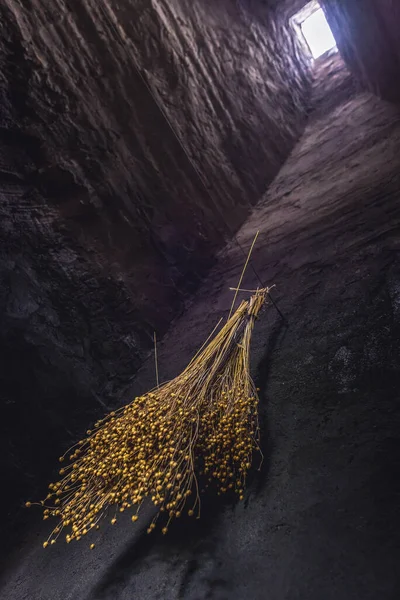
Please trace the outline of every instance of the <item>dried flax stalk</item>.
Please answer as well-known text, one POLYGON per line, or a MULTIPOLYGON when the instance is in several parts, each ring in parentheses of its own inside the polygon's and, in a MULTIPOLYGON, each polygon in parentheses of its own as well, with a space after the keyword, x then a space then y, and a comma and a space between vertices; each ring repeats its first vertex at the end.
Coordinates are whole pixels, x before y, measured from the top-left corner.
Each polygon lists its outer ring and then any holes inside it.
POLYGON ((44 510, 44 519, 58 516, 59 522, 43 545, 53 544, 64 531, 68 543, 82 538, 94 528, 98 529, 100 521, 114 508, 111 524, 115 524, 118 512, 132 511, 132 521, 136 521, 143 502, 149 497, 158 510, 148 529, 150 534, 161 515, 163 523, 162 532, 166 533, 171 520, 179 517, 185 512, 200 517, 199 478, 219 493, 235 492, 242 500, 247 475, 255 452, 259 454, 258 395, 251 377, 249 364, 250 342, 255 320, 266 301, 269 289, 256 290, 249 300, 243 301, 219 332, 202 348, 178 377, 135 399, 129 404, 99 420, 92 431, 87 431, 87 438, 81 441, 59 459, 70 464, 60 469, 61 480, 50 484, 47 498, 40 503, 44 510))

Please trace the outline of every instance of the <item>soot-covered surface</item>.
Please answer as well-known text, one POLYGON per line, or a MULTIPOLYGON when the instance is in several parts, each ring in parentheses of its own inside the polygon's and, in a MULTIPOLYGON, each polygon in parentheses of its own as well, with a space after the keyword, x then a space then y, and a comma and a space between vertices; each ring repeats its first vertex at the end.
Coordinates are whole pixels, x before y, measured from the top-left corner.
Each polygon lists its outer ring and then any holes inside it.
MULTIPOLYGON (((201 521, 180 521, 167 536, 146 535, 146 513, 136 527, 127 519, 103 529, 93 552, 82 542, 68 546, 62 543, 44 552, 40 543, 47 527, 28 522, 25 538, 9 560, 0 595, 8 600, 129 600, 136 597, 145 600, 244 600, 322 600, 392 600, 399 596, 399 479, 400 299, 400 109, 357 90, 336 56, 320 68, 324 75, 314 93, 319 108, 311 116, 307 130, 271 188, 239 233, 239 240, 246 249, 258 228, 262 231, 252 261, 262 280, 276 285, 275 298, 287 321, 283 321, 271 306, 258 322, 253 341, 253 373, 260 387, 265 465, 251 483, 244 504, 221 506, 212 499, 205 503, 201 521), (340 102, 332 102, 336 84, 340 90, 340 102)), ((228 287, 237 282, 244 258, 234 243, 223 252, 210 278, 161 344, 159 358, 162 379, 176 375, 222 315, 226 315, 232 297, 228 287)), ((140 372, 131 394, 140 393, 155 383, 151 361, 140 372)), ((245 280, 246 288, 259 284, 250 269, 245 280)))

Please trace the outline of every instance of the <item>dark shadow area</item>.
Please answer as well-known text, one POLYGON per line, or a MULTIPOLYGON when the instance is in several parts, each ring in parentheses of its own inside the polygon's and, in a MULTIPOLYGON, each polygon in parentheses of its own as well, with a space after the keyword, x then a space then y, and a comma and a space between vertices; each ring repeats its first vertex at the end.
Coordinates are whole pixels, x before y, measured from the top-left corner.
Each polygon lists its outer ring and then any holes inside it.
MULTIPOLYGON (((258 495, 263 492, 269 481, 268 477, 274 450, 274 444, 270 434, 270 430, 268 422, 268 380, 273 364, 273 358, 277 347, 283 343, 289 326, 286 320, 285 320, 278 315, 274 326, 269 336, 265 352, 259 361, 254 381, 257 388, 259 388, 259 396, 260 400, 259 407, 260 443, 260 448, 263 458, 260 468, 256 468, 259 457, 257 454, 254 460, 253 468, 248 477, 248 489, 251 495, 253 494, 258 495)), ((272 306, 271 310, 275 310, 272 306)))
POLYGON ((180 585, 181 598, 185 597, 185 582, 189 582, 191 570, 196 570, 197 561, 202 559, 206 556, 212 559, 214 547, 214 537, 218 527, 218 521, 223 511, 233 510, 237 502, 236 497, 225 495, 218 496, 209 491, 201 495, 201 519, 191 518, 186 515, 170 523, 168 534, 164 536, 161 532, 162 522, 161 517, 155 531, 148 535, 145 527, 141 535, 118 556, 107 569, 89 596, 87 600, 98 600, 111 597, 112 589, 124 587, 126 580, 130 580, 136 568, 140 568, 149 561, 151 556, 156 557, 158 561, 170 561, 172 556, 176 556, 178 561, 187 561, 187 571, 180 585))

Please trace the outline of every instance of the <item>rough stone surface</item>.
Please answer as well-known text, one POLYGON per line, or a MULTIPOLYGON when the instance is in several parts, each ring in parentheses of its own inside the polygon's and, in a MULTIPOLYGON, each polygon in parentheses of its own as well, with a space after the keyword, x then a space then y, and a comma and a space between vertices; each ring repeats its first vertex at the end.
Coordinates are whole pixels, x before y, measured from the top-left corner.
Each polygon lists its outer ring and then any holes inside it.
POLYGON ((366 88, 388 100, 400 102, 400 3, 396 0, 353 0, 349 2, 345 0, 320 0, 323 6, 342 55, 353 72, 366 88))
MULTIPOLYGON (((177 522, 167 536, 146 534, 148 511, 136 527, 124 520, 116 527, 106 526, 96 542, 96 551, 90 552, 86 544, 59 544, 44 553, 39 543, 47 528, 33 520, 36 514, 25 510, 18 523, 25 526, 24 539, 10 556, 0 595, 8 600, 129 600, 135 597, 147 600, 242 600, 248 598, 254 600, 395 600, 399 595, 398 566, 400 555, 399 488, 400 290, 400 109, 358 89, 336 55, 319 65, 314 94, 316 111, 312 113, 305 133, 276 180, 237 235, 246 251, 257 229, 262 230, 252 262, 262 281, 278 285, 273 296, 286 321, 270 306, 257 323, 253 341, 253 372, 261 391, 261 405, 264 465, 251 483, 245 502, 234 506, 204 501, 202 520, 177 522)), ((219 319, 228 312, 232 297, 228 287, 237 283, 244 256, 234 243, 220 254, 218 263, 190 306, 165 337, 159 349, 161 379, 176 376, 219 319)), ((127 398, 144 391, 155 382, 151 360, 141 370, 127 398)), ((248 287, 260 285, 250 268, 243 283, 248 287)))
POLYGON ((290 18, 300 11, 308 4, 312 4, 316 0, 275 0, 275 7, 286 15, 287 18, 290 18))
POLYGON ((152 344, 153 330, 160 336, 183 309, 185 298, 198 284, 229 232, 238 227, 274 177, 303 127, 310 76, 294 38, 272 11, 223 1, 190 3, 186 1, 6 0, 0 6, 0 236, 0 370, 2 409, 0 448, 3 482, 10 491, 1 500, 6 515, 46 473, 48 458, 71 441, 80 425, 119 394, 130 382, 152 344))

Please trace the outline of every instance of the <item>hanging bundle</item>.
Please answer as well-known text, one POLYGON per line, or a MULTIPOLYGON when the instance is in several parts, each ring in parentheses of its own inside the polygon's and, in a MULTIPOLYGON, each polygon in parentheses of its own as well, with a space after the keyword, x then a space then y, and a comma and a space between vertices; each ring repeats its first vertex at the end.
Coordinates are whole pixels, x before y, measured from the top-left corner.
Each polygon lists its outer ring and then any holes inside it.
POLYGON ((233 492, 243 499, 246 478, 255 453, 262 453, 259 446, 258 395, 250 374, 249 356, 251 336, 256 318, 269 296, 269 288, 257 289, 249 300, 243 301, 221 329, 210 337, 184 370, 178 377, 135 399, 129 404, 99 420, 92 431, 88 429, 86 439, 79 442, 60 458, 60 462, 69 462, 58 471, 62 477, 60 481, 50 484, 47 498, 40 503, 44 510, 44 519, 58 516, 58 523, 43 546, 54 544, 62 532, 66 532, 66 541, 79 540, 93 529, 98 529, 101 521, 114 508, 111 523, 116 524, 118 512, 130 511, 132 520, 136 522, 141 507, 147 498, 157 507, 156 515, 148 528, 148 534, 156 527, 157 520, 162 517, 162 532, 166 533, 171 520, 185 514, 200 517, 201 511, 199 480, 219 494, 233 492))
POLYGON ((181 516, 185 510, 190 515, 200 516, 201 506, 198 479, 203 477, 219 494, 233 490, 242 499, 247 475, 255 451, 259 451, 258 396, 250 375, 249 362, 250 342, 255 320, 266 301, 268 288, 259 290, 247 301, 243 301, 227 322, 209 343, 202 348, 177 378, 140 397, 96 423, 93 431, 87 431, 88 437, 80 442, 60 458, 61 463, 68 460, 69 464, 60 470, 61 480, 49 485, 49 493, 43 504, 44 518, 59 517, 59 522, 43 546, 55 542, 63 530, 67 530, 66 541, 79 540, 99 524, 113 505, 116 511, 110 522, 116 523, 118 511, 132 510, 132 521, 137 521, 139 510, 146 498, 150 498, 158 510, 148 529, 149 534, 155 527, 157 519, 165 513, 163 533, 167 532, 170 521, 181 516))

